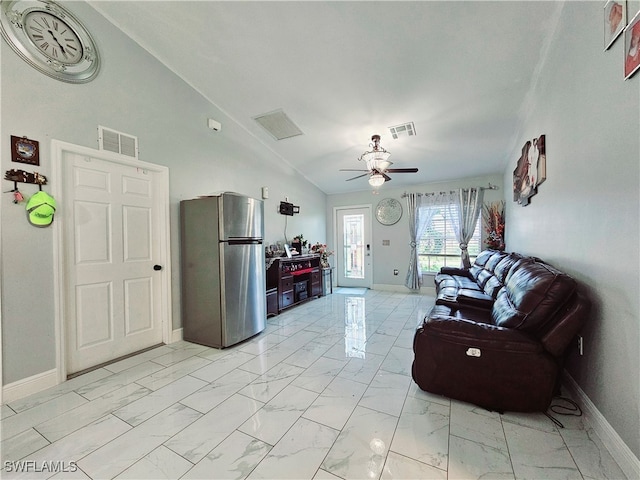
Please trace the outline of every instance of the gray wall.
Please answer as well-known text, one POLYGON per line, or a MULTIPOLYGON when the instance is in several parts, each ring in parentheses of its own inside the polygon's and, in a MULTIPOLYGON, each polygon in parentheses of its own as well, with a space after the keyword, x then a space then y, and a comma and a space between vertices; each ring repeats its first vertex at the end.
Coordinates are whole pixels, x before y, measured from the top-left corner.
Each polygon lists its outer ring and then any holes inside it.
MULTIPOLYGON (((370 205, 372 213, 372 232, 373 282, 374 286, 404 286, 409 260, 410 250, 408 236, 408 218, 406 212, 406 200, 400 197, 403 193, 415 192, 428 193, 480 186, 487 187, 490 183, 494 185, 502 185, 502 176, 497 174, 492 176, 465 178, 456 181, 416 185, 409 188, 393 188, 392 184, 386 184, 374 195, 371 188, 364 191, 342 194, 327 195, 327 238, 332 243, 334 238, 334 227, 332 223, 334 208, 338 207, 358 205, 370 205), (403 207, 403 214, 399 222, 391 226, 384 226, 375 220, 375 209, 378 203, 385 198, 394 198, 400 201, 403 207), (382 246, 382 240, 389 240, 390 246, 382 246), (395 277, 393 273, 394 269, 399 269, 399 274, 395 277)), ((489 203, 503 198, 503 192, 499 190, 486 190, 484 200, 489 203)), ((423 286, 434 287, 427 275, 424 280, 423 286)), ((335 245, 328 245, 331 250, 335 249, 335 245)), ((334 257, 330 257, 330 263, 334 263, 334 257)), ((366 179, 361 180, 366 186, 366 179)))
MULTIPOLYGON (((507 249, 541 257, 578 278, 593 300, 595 309, 585 332, 585 356, 569 358, 569 371, 636 456, 640 456, 640 403, 639 366, 640 324, 638 259, 639 218, 639 107, 640 74, 626 82, 622 80, 622 39, 607 52, 602 52, 602 2, 567 3, 564 9, 522 129, 506 168, 502 191, 486 193, 507 200, 507 249), (511 174, 523 142, 542 133, 547 134, 548 178, 529 206, 523 208, 511 202, 511 174)), ((51 184, 60 180, 50 177, 50 139, 56 139, 96 148, 98 123, 140 137, 140 159, 170 167, 174 326, 179 326, 178 204, 179 200, 226 189, 259 197, 261 185, 270 187, 270 198, 265 202, 267 242, 275 242, 302 232, 312 242, 333 239, 332 215, 334 205, 372 204, 387 196, 399 199, 404 190, 383 189, 377 197, 368 191, 328 197, 286 165, 204 99, 86 5, 73 3, 71 8, 95 33, 105 61, 98 79, 86 85, 68 85, 51 79, 28 67, 1 41, 1 152, 9 152, 9 135, 23 135, 41 141, 41 173, 48 176, 51 184), (278 202, 287 196, 303 213, 286 219, 275 213, 278 202), (216 134, 206 128, 207 116, 223 123, 222 131, 216 134)), ((28 227, 23 206, 13 205, 5 193, 2 204, 2 291, 3 371, 6 384, 55 368, 51 230, 28 227)), ((398 224, 386 228, 373 220, 374 284, 403 285, 409 251, 405 235, 407 228, 406 213, 398 224), (390 239, 391 247, 382 247, 381 239, 390 239), (393 268, 399 268, 400 276, 393 277, 393 268)), ((499 182, 493 177, 441 184, 417 186, 416 191, 437 191, 499 182)), ((2 171, 12 168, 30 169, 2 156, 2 171)), ((630 17, 638 10, 639 2, 629 2, 630 17)))
MULTIPOLYGON (((84 85, 72 85, 54 80, 34 70, 16 56, 4 41, 0 41, 2 75, 1 152, 10 152, 10 135, 26 136, 40 142, 41 166, 36 169, 24 164, 12 163, 7 155, 2 155, 2 172, 14 168, 30 171, 36 170, 49 177, 49 187, 60 180, 51 177, 50 140, 55 139, 97 149, 97 126, 102 125, 139 137, 140 160, 168 166, 170 170, 171 224, 173 283, 173 328, 180 327, 180 302, 178 207, 180 200, 218 191, 234 191, 260 198, 262 186, 269 186, 270 197, 265 203, 265 241, 272 242, 285 239, 285 218, 277 213, 277 204, 286 197, 301 208, 301 214, 287 218, 287 236, 301 232, 314 241, 325 241, 325 194, 276 157, 257 140, 235 124, 210 103, 109 23, 87 4, 74 2, 68 5, 94 33, 103 57, 103 68, 96 80, 84 85), (223 124, 219 133, 208 130, 206 120, 210 116, 223 124)), ((38 229, 27 225, 24 204, 15 205, 5 193, 2 204, 2 275, 3 381, 8 384, 55 368, 53 273, 52 229, 38 229)), ((32 185, 23 185, 23 193, 31 195, 37 188, 32 185)), ((9 182, 5 182, 3 191, 13 188, 9 182)))
MULTIPOLYGON (((639 249, 640 187, 639 108, 640 74, 627 81, 623 80, 623 45, 620 37, 609 51, 603 52, 602 25, 602 2, 568 2, 564 6, 558 27, 531 102, 520 141, 511 154, 512 161, 505 171, 504 182, 505 194, 511 186, 513 170, 524 141, 546 133, 548 178, 527 207, 520 207, 507 196, 506 249, 538 256, 572 275, 581 282, 593 301, 593 313, 584 331, 584 356, 579 357, 575 348, 569 360, 568 371, 637 457, 640 457, 640 367, 639 249)), ((638 1, 629 4, 630 17, 638 10, 638 1)))

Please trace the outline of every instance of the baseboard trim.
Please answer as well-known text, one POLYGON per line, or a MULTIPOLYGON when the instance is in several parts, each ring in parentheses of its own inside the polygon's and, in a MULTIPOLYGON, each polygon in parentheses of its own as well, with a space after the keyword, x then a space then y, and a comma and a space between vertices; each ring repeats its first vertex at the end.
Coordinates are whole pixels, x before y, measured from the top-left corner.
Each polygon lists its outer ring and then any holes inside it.
POLYGON ((183 328, 173 329, 170 342, 173 343, 180 341, 183 339, 183 328))
POLYGON ((28 377, 6 385, 2 389, 2 401, 6 404, 39 392, 58 384, 58 372, 56 368, 48 371, 28 377))
POLYGON ((419 294, 435 296, 435 288, 422 286, 419 292, 415 292, 409 289, 403 285, 381 284, 374 284, 372 287, 373 290, 390 291, 400 293, 419 293, 419 294))
POLYGON ((630 479, 635 479, 640 478, 640 461, 629 448, 576 382, 566 370, 564 373, 565 385, 573 395, 573 398, 578 401, 588 422, 625 474, 630 479))

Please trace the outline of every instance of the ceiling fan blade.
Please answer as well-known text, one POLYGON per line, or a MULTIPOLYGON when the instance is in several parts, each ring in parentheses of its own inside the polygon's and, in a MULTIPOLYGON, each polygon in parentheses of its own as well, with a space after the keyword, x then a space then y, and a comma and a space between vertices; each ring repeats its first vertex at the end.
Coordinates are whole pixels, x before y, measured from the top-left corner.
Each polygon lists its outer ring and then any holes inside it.
POLYGON ((385 172, 381 172, 381 175, 384 177, 385 181, 385 182, 393 180, 388 176, 385 172))
POLYGON ((370 170, 364 169, 341 169, 338 171, 356 171, 367 172, 370 170))
POLYGON ((389 169, 385 170, 386 172, 395 173, 414 173, 418 172, 418 168, 397 168, 393 169, 389 169))
POLYGON ((358 176, 347 179, 346 181, 350 181, 356 179, 367 176, 368 175, 370 174, 368 173, 364 173, 366 174, 358 175, 358 176))

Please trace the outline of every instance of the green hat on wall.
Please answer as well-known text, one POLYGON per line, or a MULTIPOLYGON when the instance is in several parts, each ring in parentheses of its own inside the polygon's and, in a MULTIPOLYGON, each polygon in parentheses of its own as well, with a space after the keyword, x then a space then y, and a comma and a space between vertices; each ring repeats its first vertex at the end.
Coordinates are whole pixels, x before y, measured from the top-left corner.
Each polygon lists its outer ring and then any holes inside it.
POLYGON ((53 221, 56 208, 56 203, 53 197, 43 191, 38 191, 29 200, 26 205, 27 217, 29 222, 34 226, 42 228, 50 225, 53 221))

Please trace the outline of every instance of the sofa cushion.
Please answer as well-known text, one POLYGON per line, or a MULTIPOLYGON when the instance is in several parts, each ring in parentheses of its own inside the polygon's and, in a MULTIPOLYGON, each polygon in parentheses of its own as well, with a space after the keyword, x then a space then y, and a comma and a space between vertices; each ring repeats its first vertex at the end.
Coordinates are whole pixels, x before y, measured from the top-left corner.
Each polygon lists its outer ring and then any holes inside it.
POLYGON ((493 276, 491 272, 485 269, 483 269, 478 272, 476 279, 476 282, 479 288, 483 289, 486 284, 492 277, 493 276))
POLYGON ((488 295, 494 299, 497 297, 499 291, 504 285, 505 279, 513 265, 522 257, 517 254, 509 254, 498 257, 501 260, 494 266, 492 277, 484 284, 483 291, 488 295))
POLYGON ((513 266, 516 262, 524 257, 516 253, 511 253, 511 254, 504 256, 494 269, 494 275, 503 285, 505 281, 508 274, 513 266))
POLYGON ((470 270, 472 276, 480 288, 484 289, 485 285, 493 278, 495 268, 500 262, 504 258, 510 254, 500 251, 488 251, 489 255, 482 255, 486 252, 481 253, 476 260, 470 270))
POLYGON ((495 324, 502 327, 519 329, 525 331, 535 333, 539 332, 545 327, 546 323, 552 320, 554 315, 575 292, 576 284, 571 277, 542 262, 529 258, 521 258, 513 265, 506 278, 505 287, 499 291, 492 309, 492 317, 495 324))
POLYGON ((496 276, 492 276, 485 284, 483 288, 483 293, 492 299, 492 300, 496 298, 499 291, 503 286, 503 284, 496 276))
POLYGON ((493 274, 497 266, 504 258, 509 256, 509 254, 502 251, 495 251, 487 261, 484 267, 484 269, 492 273, 493 274))
POLYGON ((490 250, 484 250, 477 256, 473 264, 468 271, 472 278, 477 279, 480 272, 484 270, 484 267, 487 262, 496 251, 490 250))

